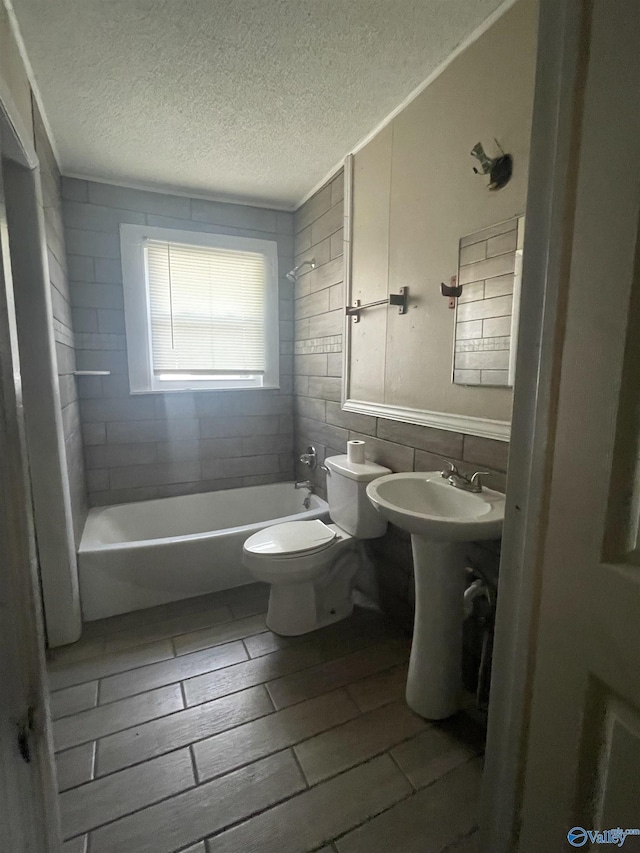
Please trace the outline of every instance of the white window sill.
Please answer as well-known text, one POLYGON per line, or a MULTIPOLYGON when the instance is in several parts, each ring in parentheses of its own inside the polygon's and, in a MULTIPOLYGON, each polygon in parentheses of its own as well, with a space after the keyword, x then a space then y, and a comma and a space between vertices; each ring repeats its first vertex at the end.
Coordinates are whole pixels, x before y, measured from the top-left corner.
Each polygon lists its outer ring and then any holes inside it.
POLYGON ((230 385, 223 387, 194 387, 156 389, 132 390, 129 392, 131 396, 145 395, 149 394, 153 395, 164 394, 195 393, 206 393, 230 391, 247 391, 280 390, 281 386, 273 384, 257 386, 230 385))

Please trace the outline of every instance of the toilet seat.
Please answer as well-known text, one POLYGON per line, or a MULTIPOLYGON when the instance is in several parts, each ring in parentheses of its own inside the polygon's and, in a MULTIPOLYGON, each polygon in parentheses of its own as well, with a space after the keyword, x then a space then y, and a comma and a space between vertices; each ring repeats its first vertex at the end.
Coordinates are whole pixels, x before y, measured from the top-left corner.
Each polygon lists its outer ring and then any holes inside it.
POLYGON ((300 557, 318 553, 331 545, 337 537, 337 533, 319 519, 290 522, 273 525, 254 534, 245 542, 244 550, 250 554, 274 558, 290 556, 300 557))
POLYGON ((304 582, 314 580, 335 561, 343 549, 352 547, 353 537, 334 524, 327 525, 318 520, 289 522, 259 531, 246 540, 243 550, 243 561, 255 578, 272 584, 304 582))

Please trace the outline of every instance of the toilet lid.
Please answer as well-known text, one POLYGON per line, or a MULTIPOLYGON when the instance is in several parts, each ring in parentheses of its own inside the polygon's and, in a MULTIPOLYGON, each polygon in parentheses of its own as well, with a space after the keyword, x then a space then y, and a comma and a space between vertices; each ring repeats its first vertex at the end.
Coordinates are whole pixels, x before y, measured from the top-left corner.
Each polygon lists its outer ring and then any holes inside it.
POLYGON ((300 554, 308 554, 316 552, 326 547, 335 539, 337 534, 320 520, 305 520, 273 525, 254 534, 245 543, 245 550, 252 553, 270 555, 300 554))

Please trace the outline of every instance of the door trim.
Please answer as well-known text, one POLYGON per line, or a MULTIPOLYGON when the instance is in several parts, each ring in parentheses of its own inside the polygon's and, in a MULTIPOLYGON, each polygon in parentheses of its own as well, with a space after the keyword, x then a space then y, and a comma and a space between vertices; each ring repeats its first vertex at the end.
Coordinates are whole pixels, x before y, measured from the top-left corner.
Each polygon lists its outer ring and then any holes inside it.
POLYGON ((567 294, 561 287, 571 256, 571 229, 575 205, 575 167, 581 110, 582 77, 586 68, 582 49, 591 4, 573 0, 558 5, 554 0, 540 0, 539 34, 527 210, 521 314, 528 321, 520 326, 510 454, 500 575, 486 758, 482 796, 481 850, 509 853, 517 848, 517 844, 539 607, 541 574, 541 547, 546 529, 551 465, 555 434, 557 393, 567 294))
MULTIPOLYGON (((53 750, 52 727, 46 678, 44 626, 36 557, 33 512, 25 433, 15 311, 13 300, 8 233, 3 227, 0 261, 0 281, 4 291, 0 300, 0 322, 3 332, 0 336, 0 420, 6 445, 3 449, 3 464, 0 468, 0 493, 4 510, 0 524, 4 535, 0 536, 1 562, 8 582, 8 608, 3 608, 2 617, 14 644, 8 643, 24 679, 24 715, 30 706, 34 709, 32 733, 29 737, 32 769, 27 785, 21 774, 14 772, 22 760, 18 755, 17 728, 15 744, 2 742, 3 754, 0 763, 0 789, 19 790, 18 807, 6 816, 0 814, 0 848, 7 839, 22 839, 36 853, 57 853, 61 848, 61 829, 53 750)), ((16 105, 4 103, 5 88, 0 89, 0 138, 2 149, 24 168, 32 170, 38 163, 34 147, 12 110, 16 105)), ((8 849, 18 849, 10 840, 8 849)))

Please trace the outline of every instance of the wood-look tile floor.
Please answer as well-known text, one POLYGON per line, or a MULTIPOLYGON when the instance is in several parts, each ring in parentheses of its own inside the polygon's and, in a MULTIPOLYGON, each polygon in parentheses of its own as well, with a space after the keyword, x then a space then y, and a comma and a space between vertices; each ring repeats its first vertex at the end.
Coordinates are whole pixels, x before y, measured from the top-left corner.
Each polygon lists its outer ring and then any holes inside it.
POLYGON ((81 642, 50 653, 49 674, 65 853, 390 853, 469 853, 475 843, 481 767, 480 747, 460 717, 440 725, 431 725, 411 712, 403 701, 409 641, 378 613, 358 608, 350 619, 300 638, 282 638, 267 630, 264 619, 269 588, 258 584, 87 624, 81 642))

